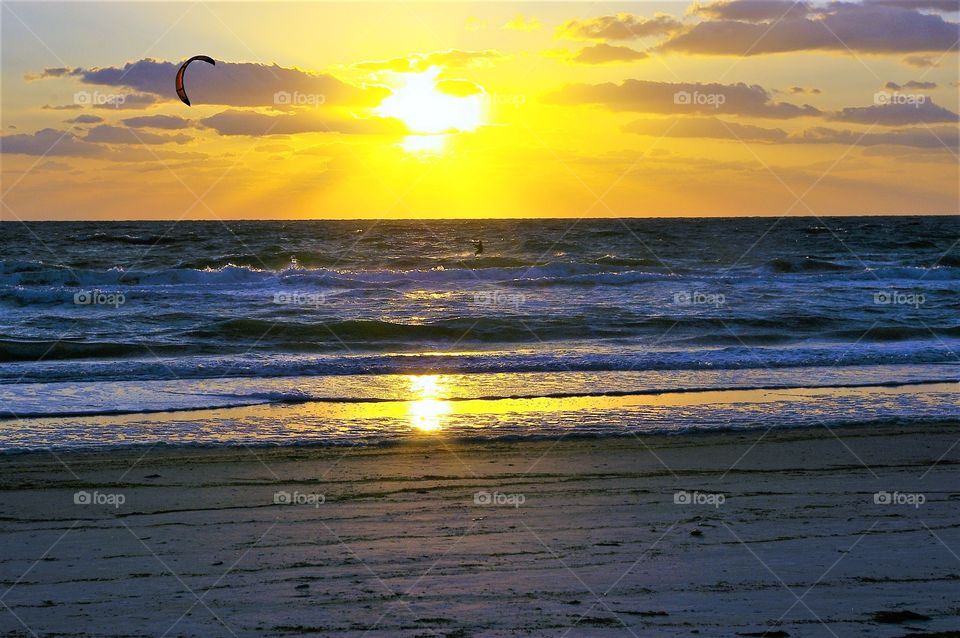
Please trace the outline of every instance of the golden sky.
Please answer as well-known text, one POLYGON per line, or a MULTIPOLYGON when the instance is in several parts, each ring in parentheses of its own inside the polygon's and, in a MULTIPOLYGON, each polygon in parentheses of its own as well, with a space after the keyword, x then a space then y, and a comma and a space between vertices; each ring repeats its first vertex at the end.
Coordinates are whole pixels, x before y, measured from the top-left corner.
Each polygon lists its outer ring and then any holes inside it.
POLYGON ((3 3, 2 8, 2 206, 0 220, 93 219, 710 216, 958 213, 958 1, 954 0, 870 0, 862 3, 777 0, 716 0, 704 2, 348 3, 3 3), (179 63, 196 53, 212 56, 215 66, 195 61, 185 73, 192 107, 181 103, 173 88, 179 63))

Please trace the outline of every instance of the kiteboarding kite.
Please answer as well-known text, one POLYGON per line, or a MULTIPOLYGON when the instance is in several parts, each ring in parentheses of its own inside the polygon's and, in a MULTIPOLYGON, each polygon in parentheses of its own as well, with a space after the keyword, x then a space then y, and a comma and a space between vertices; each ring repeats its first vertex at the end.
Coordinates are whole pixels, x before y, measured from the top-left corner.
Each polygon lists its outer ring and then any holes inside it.
POLYGON ((190 106, 191 104, 184 87, 184 75, 188 65, 189 65, 196 60, 200 60, 212 65, 216 64, 214 60, 211 57, 203 55, 197 55, 186 60, 179 69, 176 76, 176 91, 179 97, 186 105, 190 106))

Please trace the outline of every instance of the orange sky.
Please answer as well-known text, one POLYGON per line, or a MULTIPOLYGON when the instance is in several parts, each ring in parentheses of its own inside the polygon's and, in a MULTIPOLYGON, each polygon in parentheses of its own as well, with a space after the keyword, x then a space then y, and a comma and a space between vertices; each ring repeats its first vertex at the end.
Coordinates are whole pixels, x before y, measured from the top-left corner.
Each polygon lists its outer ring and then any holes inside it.
POLYGON ((864 5, 770 0, 724 0, 698 3, 320 3, 4 3, 2 26, 2 219, 261 218, 915 214, 958 212, 958 16, 944 0, 875 0, 864 5), (194 63, 186 73, 192 108, 178 101, 173 83, 180 61, 201 52, 218 64, 194 63))

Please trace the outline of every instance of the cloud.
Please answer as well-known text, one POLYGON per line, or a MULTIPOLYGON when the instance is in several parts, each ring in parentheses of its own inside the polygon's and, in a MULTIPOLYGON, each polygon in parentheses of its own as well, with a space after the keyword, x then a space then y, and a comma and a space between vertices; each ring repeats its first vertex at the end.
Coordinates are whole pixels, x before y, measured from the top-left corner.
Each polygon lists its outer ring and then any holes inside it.
POLYGON ((930 68, 939 66, 939 61, 932 58, 934 57, 927 55, 913 55, 903 58, 903 62, 908 65, 921 68, 930 68))
POLYGON ((83 108, 80 104, 69 104, 67 105, 44 105, 40 108, 43 110, 79 110, 83 108))
POLYGON ((794 86, 789 88, 789 92, 796 95, 799 94, 811 94, 815 95, 823 93, 819 88, 813 87, 808 87, 794 86))
POLYGON ((679 118, 671 120, 659 119, 638 120, 627 124, 622 128, 626 132, 658 137, 688 138, 739 139, 745 141, 779 142, 787 138, 787 132, 778 128, 767 128, 725 121, 712 117, 697 117, 695 118, 679 118))
POLYGON ((89 142, 112 144, 161 144, 170 143, 183 144, 192 140, 191 136, 185 134, 169 135, 156 134, 143 131, 137 132, 129 128, 101 124, 89 130, 84 139, 89 142))
POLYGON ((190 120, 182 117, 170 115, 161 115, 141 116, 123 119, 120 121, 128 127, 137 128, 153 128, 171 130, 179 130, 192 127, 194 123, 190 120))
POLYGON ((833 115, 832 120, 863 124, 876 124, 892 126, 927 123, 955 123, 960 121, 960 116, 936 104, 926 96, 902 95, 881 92, 875 97, 883 103, 865 107, 848 107, 833 115))
POLYGON ((40 79, 66 77, 72 75, 75 70, 67 67, 54 67, 52 68, 47 68, 38 73, 28 73, 23 77, 28 81, 34 81, 40 79))
POLYGON ((476 16, 468 16, 465 22, 465 29, 469 31, 479 31, 484 29, 488 27, 487 21, 483 20, 476 16))
POLYGON ((791 0, 719 0, 708 4, 696 5, 692 8, 691 13, 704 17, 722 20, 733 20, 753 22, 788 19, 807 16, 811 13, 812 7, 808 2, 791 0))
MULTIPOLYGON (((705 20, 685 31, 677 34, 659 47, 663 51, 693 54, 746 56, 799 51, 819 51, 881 53, 906 53, 948 51, 955 46, 959 24, 945 20, 942 15, 925 13, 903 6, 888 6, 874 3, 867 5, 844 2, 833 2, 813 16, 776 20, 753 21, 728 19, 705 20)), ((747 0, 740 0, 723 5, 736 7, 747 0)))
POLYGON ((674 83, 629 79, 620 83, 588 84, 571 84, 544 97, 544 102, 562 105, 598 105, 614 111, 629 111, 672 114, 685 113, 696 115, 730 114, 780 119, 821 115, 821 111, 810 105, 797 106, 793 104, 772 101, 770 93, 759 85, 735 84, 674 83))
POLYGON ((954 127, 922 128, 911 128, 880 132, 869 132, 865 133, 847 130, 840 130, 824 127, 815 127, 791 137, 790 141, 800 143, 836 144, 866 146, 889 145, 907 146, 917 148, 937 149, 945 147, 956 150, 960 145, 960 130, 954 127))
POLYGON ((485 66, 491 65, 505 58, 503 54, 494 49, 470 51, 466 50, 451 49, 444 51, 435 52, 428 54, 417 54, 384 60, 365 61, 357 63, 353 67, 372 71, 421 72, 433 66, 448 68, 461 68, 485 66))
MULTIPOLYGON (((133 93, 129 94, 117 94, 104 101, 91 103, 93 107, 99 109, 143 109, 152 106, 160 101, 158 97, 150 94, 140 93, 133 93)), ((96 95, 95 91, 92 95, 96 95)))
POLYGON ((37 156, 78 156, 93 157, 105 153, 105 149, 94 144, 86 142, 69 132, 49 128, 45 128, 31 134, 14 134, 0 137, 0 153, 7 154, 19 154, 37 156))
POLYGON ((611 45, 604 43, 599 43, 581 49, 569 57, 570 61, 583 64, 601 64, 617 62, 631 62, 647 58, 648 54, 625 46, 611 45))
POLYGON ((446 79, 438 81, 435 85, 436 90, 442 93, 456 97, 467 97, 471 95, 475 95, 483 92, 483 89, 476 84, 470 81, 461 79, 446 79))
POLYGON ((647 136, 680 138, 705 138, 735 140, 751 142, 794 144, 838 144, 848 146, 869 147, 890 145, 926 149, 957 148, 960 141, 960 131, 952 127, 926 128, 909 128, 880 132, 862 132, 821 127, 815 127, 789 134, 782 129, 761 127, 724 121, 712 118, 679 118, 672 120, 639 120, 623 126, 623 131, 647 136))
POLYGON ((866 0, 867 4, 872 4, 916 9, 917 10, 930 10, 946 12, 955 12, 960 11, 960 1, 956 0, 866 0))
POLYGON ((154 150, 141 146, 137 147, 126 145, 119 147, 112 147, 86 140, 68 131, 46 128, 31 134, 21 134, 0 136, 0 154, 17 154, 42 157, 77 157, 126 162, 155 162, 159 159, 174 159, 178 160, 205 159, 206 154, 195 152, 190 153, 169 151, 160 149, 154 150))
POLYGON ((503 25, 503 29, 527 32, 539 30, 542 25, 535 17, 527 18, 519 14, 503 25))
MULTIPOLYGON (((323 96, 326 103, 348 105, 375 105, 388 91, 380 87, 357 87, 341 81, 330 75, 272 65, 218 61, 216 66, 204 64, 192 64, 187 71, 185 83, 193 104, 212 104, 236 106, 266 106, 274 104, 274 95, 279 92, 298 93, 323 96)), ((66 75, 77 77, 83 83, 102 86, 122 87, 171 100, 178 99, 172 89, 172 81, 181 64, 150 59, 142 59, 120 67, 76 68, 65 74, 59 69, 45 69, 39 77, 62 77, 66 75)))
POLYGON ((362 119, 356 118, 336 118, 314 111, 300 111, 292 113, 273 115, 244 110, 228 110, 200 120, 201 125, 214 130, 221 135, 245 135, 249 136, 288 135, 304 133, 384 134, 405 134, 409 132, 404 125, 395 119, 378 117, 362 119))
POLYGON ((903 89, 924 90, 932 90, 937 88, 937 84, 934 82, 911 80, 901 85, 894 82, 890 81, 885 84, 886 89, 894 91, 899 91, 903 89))
POLYGON ((670 15, 659 14, 652 18, 646 18, 626 13, 620 13, 615 15, 601 16, 584 20, 575 19, 569 20, 561 25, 557 30, 556 37, 563 39, 580 40, 631 40, 645 37, 666 35, 677 31, 682 28, 682 24, 670 15))
POLYGON ((103 118, 96 115, 90 114, 82 114, 70 119, 65 120, 65 123, 78 124, 95 124, 99 123, 104 122, 103 118))

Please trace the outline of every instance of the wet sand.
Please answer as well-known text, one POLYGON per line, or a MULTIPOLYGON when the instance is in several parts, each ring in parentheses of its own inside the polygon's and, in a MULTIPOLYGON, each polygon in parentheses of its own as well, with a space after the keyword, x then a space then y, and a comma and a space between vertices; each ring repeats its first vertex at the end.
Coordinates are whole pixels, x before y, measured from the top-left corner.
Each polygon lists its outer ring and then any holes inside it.
POLYGON ((960 631, 960 449, 957 423, 909 428, 854 428, 485 444, 454 444, 429 434, 420 442, 377 448, 143 449, 93 453, 37 453, 0 458, 0 634, 12 636, 736 636, 902 636, 960 631))

